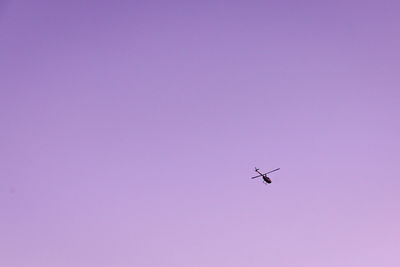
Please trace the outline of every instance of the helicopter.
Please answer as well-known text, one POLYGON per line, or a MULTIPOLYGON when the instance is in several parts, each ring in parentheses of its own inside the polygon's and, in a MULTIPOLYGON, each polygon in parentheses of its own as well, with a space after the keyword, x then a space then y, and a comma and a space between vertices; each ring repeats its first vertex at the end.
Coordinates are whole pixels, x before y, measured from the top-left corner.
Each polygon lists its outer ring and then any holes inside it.
POLYGON ((263 179, 265 184, 269 184, 273 182, 271 180, 268 176, 267 178, 267 174, 274 172, 278 170, 280 170, 280 168, 275 169, 266 173, 261 173, 257 167, 255 167, 255 173, 256 171, 259 175, 252 177, 250 178, 252 179, 260 177, 264 178, 263 179))

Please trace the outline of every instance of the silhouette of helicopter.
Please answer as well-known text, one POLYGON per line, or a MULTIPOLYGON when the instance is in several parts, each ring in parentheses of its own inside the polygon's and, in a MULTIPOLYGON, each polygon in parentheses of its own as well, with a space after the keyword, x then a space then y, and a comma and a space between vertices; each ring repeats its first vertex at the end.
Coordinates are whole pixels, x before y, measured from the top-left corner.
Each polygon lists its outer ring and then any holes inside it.
POLYGON ((260 172, 258 168, 255 167, 255 171, 260 174, 258 175, 250 178, 252 179, 260 177, 262 177, 264 181, 264 183, 269 184, 273 182, 271 180, 268 176, 267 178, 267 174, 274 172, 278 170, 280 170, 280 168, 278 168, 263 174, 263 173, 260 172))

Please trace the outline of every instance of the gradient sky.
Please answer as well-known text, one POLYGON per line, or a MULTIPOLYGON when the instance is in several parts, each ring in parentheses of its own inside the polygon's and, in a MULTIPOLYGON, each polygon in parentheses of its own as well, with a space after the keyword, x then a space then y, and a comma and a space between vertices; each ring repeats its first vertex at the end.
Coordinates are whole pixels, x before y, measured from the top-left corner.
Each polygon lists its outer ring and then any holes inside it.
POLYGON ((399 1, 98 1, 2 0, 0 6, 0 266, 15 267, 110 267, 203 267, 384 266, 400 267, 400 21, 399 1), (273 184, 266 186, 259 180, 250 180, 256 166, 266 171, 280 166, 280 171, 271 175, 273 184))

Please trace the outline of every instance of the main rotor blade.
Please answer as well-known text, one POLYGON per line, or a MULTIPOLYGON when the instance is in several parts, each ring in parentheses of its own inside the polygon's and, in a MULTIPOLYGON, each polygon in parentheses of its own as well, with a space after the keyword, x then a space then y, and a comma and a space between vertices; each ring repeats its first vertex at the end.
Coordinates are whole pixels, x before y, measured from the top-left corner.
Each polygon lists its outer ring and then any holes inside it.
POLYGON ((275 171, 280 170, 280 168, 276 168, 278 169, 275 169, 266 173, 265 174, 265 175, 271 173, 275 171))
POLYGON ((274 172, 278 170, 280 170, 280 168, 276 168, 278 169, 275 169, 266 173, 262 174, 252 177, 250 178, 252 179, 256 178, 261 177, 270 173, 274 172))

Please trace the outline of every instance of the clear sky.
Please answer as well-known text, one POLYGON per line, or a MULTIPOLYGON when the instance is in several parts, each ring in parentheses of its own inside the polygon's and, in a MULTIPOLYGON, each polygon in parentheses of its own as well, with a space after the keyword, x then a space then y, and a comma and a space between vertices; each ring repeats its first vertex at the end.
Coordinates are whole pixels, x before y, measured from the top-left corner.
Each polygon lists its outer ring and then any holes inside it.
POLYGON ((212 267, 375 266, 400 267, 400 72, 400 4, 395 1, 107 1, 2 0, 0 6, 0 267, 109 267, 212 267), (256 166, 265 171, 280 167, 280 171, 271 174, 272 184, 264 185, 261 180, 250 180, 256 166))

